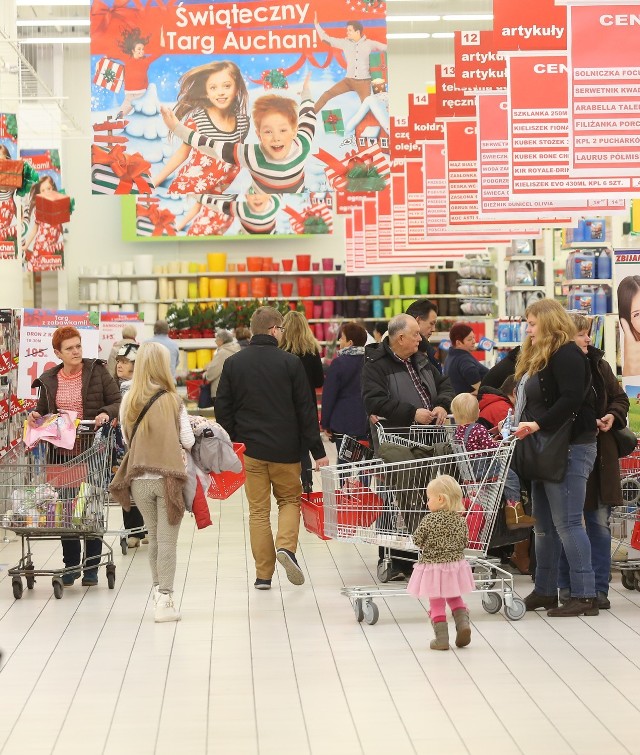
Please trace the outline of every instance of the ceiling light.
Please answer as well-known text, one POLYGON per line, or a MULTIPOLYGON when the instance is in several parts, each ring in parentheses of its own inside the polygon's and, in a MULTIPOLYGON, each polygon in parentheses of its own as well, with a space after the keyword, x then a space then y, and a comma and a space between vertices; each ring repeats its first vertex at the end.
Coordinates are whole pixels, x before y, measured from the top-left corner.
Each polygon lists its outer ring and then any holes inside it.
POLYGON ((434 35, 428 33, 387 33, 387 39, 426 39, 434 35))
POLYGON ((415 21, 426 22, 436 22, 441 20, 441 17, 437 15, 400 15, 398 16, 387 16, 387 23, 394 22, 411 22, 415 21))
POLYGON ((80 37, 32 37, 18 38, 19 44, 90 44, 90 36, 82 36, 80 37))
POLYGON ((445 21, 488 21, 493 20, 493 14, 452 14, 450 15, 443 15, 442 18, 445 21))
POLYGON ((46 27, 71 26, 86 27, 90 25, 90 20, 87 18, 63 18, 59 19, 27 19, 29 20, 18 19, 16 22, 17 27, 46 27))
POLYGON ((441 39, 447 39, 454 38, 455 35, 454 32, 438 32, 431 34, 432 38, 441 39))

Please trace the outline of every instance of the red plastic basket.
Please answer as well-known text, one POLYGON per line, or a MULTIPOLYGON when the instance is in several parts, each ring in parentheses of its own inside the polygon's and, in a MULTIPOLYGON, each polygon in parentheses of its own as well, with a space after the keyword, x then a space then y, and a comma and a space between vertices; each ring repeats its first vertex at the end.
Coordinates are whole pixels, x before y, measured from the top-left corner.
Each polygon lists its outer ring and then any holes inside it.
POLYGON ((246 477, 244 458, 245 445, 241 443, 233 443, 233 447, 235 452, 242 464, 242 471, 238 473, 230 472, 210 473, 211 483, 206 495, 211 498, 223 500, 228 498, 245 483, 246 477))
POLYGON ((301 506, 302 516, 305 528, 309 532, 316 535, 323 540, 331 540, 324 533, 324 521, 323 494, 320 492, 312 493, 304 493, 301 498, 301 506))
POLYGON ((186 380, 185 383, 187 395, 187 398, 192 401, 198 402, 200 397, 200 387, 207 382, 203 380, 186 380))

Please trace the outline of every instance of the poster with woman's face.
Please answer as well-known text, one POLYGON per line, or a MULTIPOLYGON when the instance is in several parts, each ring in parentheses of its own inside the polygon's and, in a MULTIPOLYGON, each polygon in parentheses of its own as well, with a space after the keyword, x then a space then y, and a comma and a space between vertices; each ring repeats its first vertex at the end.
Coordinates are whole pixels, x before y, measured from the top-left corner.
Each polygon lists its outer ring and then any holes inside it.
POLYGON ((640 249, 615 249, 614 254, 614 277, 617 293, 623 386, 630 400, 629 422, 631 429, 640 433, 640 249))
POLYGON ((91 157, 92 192, 97 194, 196 195, 284 194, 334 191, 380 191, 388 185, 389 122, 386 45, 386 4, 381 0, 330 0, 202 3, 195 0, 171 0, 143 7, 132 0, 93 0, 91 12, 92 110, 93 139, 91 157))

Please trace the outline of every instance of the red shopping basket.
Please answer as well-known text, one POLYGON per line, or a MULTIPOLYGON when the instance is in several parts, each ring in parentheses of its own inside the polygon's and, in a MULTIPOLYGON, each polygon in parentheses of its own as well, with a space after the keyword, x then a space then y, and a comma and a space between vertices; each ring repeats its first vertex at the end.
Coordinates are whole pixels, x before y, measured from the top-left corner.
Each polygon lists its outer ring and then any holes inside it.
POLYGON ((323 494, 320 492, 312 493, 304 493, 301 498, 301 506, 302 516, 305 528, 309 532, 316 535, 323 540, 331 540, 324 533, 324 521, 323 494))
POLYGON ((227 471, 219 473, 210 473, 211 483, 207 492, 207 496, 214 499, 227 499, 234 492, 244 485, 246 478, 244 459, 245 445, 241 443, 233 443, 234 451, 242 463, 242 468, 241 472, 237 473, 227 471))
MULTIPOLYGON (((373 524, 383 510, 384 504, 383 500, 368 488, 357 482, 350 481, 346 488, 336 491, 335 497, 336 519, 338 534, 343 537, 350 537, 355 533, 356 527, 368 527, 373 524)), ((323 493, 302 494, 301 505, 304 524, 306 529, 324 540, 332 539, 325 535, 323 497, 323 493)))
POLYGON ((206 381, 202 380, 186 380, 185 383, 187 395, 187 398, 192 401, 198 402, 200 397, 200 390, 202 385, 206 384, 206 381))

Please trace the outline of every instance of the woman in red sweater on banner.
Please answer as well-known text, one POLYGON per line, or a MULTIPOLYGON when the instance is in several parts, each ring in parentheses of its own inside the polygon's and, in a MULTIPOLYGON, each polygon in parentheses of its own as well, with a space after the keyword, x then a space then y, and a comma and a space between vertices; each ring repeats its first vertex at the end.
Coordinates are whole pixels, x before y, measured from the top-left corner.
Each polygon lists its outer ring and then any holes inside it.
POLYGON ((124 66, 124 86, 125 98, 120 110, 116 116, 116 121, 129 114, 133 109, 133 101, 142 98, 147 90, 149 84, 148 77, 148 68, 157 56, 145 55, 145 47, 149 42, 152 36, 143 37, 140 28, 122 30, 122 38, 118 43, 118 47, 127 57, 124 66))

